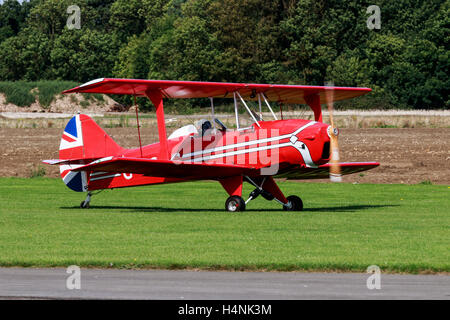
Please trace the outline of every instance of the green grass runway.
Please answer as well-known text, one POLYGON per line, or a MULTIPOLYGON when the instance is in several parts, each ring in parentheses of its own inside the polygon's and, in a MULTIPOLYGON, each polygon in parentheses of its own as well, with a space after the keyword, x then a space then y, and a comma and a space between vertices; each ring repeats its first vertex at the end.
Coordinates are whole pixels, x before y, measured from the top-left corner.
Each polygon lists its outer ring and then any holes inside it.
MULTIPOLYGON (((86 195, 70 191, 60 179, 38 178, 32 179, 0 178, 0 266, 24 266, 47 267, 75 265, 85 267, 148 268, 189 268, 239 270, 268 270, 365 271, 369 265, 377 265, 385 272, 450 272, 450 187, 431 185, 395 185, 280 182, 280 186, 286 195, 296 194, 302 197, 305 208, 303 212, 284 212, 278 203, 266 201, 261 197, 249 203, 245 212, 230 213, 223 210, 227 195, 218 182, 200 182, 153 186, 105 191, 93 197, 90 210, 80 209, 79 205, 86 195)), ((252 190, 251 185, 246 185, 244 196, 252 190)))

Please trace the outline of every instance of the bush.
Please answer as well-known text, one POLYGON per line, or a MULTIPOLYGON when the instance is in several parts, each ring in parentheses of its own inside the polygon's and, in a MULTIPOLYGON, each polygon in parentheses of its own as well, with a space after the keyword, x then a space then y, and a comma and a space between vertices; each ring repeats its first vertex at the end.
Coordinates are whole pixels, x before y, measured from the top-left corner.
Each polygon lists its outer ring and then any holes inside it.
POLYGON ((7 103, 11 103, 21 107, 28 107, 37 100, 36 98, 43 107, 48 107, 58 94, 67 89, 77 86, 79 83, 68 81, 39 81, 35 82, 19 81, 13 82, 0 82, 0 93, 5 94, 7 103))
POLYGON ((46 174, 46 170, 43 166, 39 165, 37 167, 33 168, 30 172, 29 177, 31 178, 44 177, 46 174))

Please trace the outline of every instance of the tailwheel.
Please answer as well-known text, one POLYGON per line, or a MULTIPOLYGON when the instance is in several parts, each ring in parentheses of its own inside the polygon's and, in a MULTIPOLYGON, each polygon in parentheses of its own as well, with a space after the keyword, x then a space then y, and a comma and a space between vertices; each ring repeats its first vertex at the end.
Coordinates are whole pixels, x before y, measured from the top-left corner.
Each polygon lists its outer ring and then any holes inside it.
POLYGON ((227 211, 232 212, 244 211, 246 205, 244 200, 239 196, 231 196, 226 200, 225 207, 227 211))
POLYGON ((90 207, 90 203, 92 194, 93 193, 89 192, 88 191, 87 196, 85 200, 81 202, 80 207, 80 208, 87 209, 90 207))
POLYGON ((80 208, 87 209, 90 207, 90 203, 85 201, 82 201, 80 205, 80 208))
POLYGON ((296 196, 292 195, 285 198, 288 200, 287 204, 283 205, 283 210, 288 211, 302 211, 303 209, 303 204, 302 199, 296 196))

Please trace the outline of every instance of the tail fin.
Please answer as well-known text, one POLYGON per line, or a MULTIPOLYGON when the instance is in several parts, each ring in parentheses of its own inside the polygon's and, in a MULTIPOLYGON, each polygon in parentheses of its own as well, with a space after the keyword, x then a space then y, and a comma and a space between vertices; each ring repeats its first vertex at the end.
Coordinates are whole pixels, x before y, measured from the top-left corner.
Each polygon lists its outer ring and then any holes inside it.
POLYGON ((96 159, 120 154, 124 149, 117 144, 114 140, 87 115, 79 114, 70 119, 65 128, 62 136, 59 151, 59 160, 77 160, 77 164, 66 164, 60 165, 60 170, 61 176, 65 184, 71 189, 78 192, 87 191, 88 187, 88 181, 86 172, 75 172, 71 171, 96 159))

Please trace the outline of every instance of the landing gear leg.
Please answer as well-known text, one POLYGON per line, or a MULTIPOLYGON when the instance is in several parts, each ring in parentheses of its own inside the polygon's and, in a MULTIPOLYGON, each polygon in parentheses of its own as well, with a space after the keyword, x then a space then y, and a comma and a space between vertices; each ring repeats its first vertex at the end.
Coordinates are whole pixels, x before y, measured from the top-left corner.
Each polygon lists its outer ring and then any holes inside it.
POLYGON ((274 200, 278 202, 283 206, 283 210, 288 211, 303 211, 303 202, 299 197, 295 196, 290 196, 286 198, 276 184, 272 177, 264 177, 261 181, 261 177, 256 179, 255 178, 256 182, 247 176, 246 175, 246 180, 250 183, 256 187, 256 189, 250 193, 248 200, 245 202, 246 204, 261 194, 265 199, 270 201, 274 200), (261 182, 259 186, 257 182, 261 182))
POLYGON ((251 192, 248 199, 247 198, 246 204, 252 200, 256 199, 259 195, 262 195, 265 199, 270 201, 274 199, 274 196, 270 193, 263 189, 262 186, 263 186, 265 181, 266 181, 266 177, 264 177, 260 185, 259 185, 250 178, 246 176, 246 180, 250 183, 256 187, 256 189, 251 192))
POLYGON ((93 193, 89 192, 88 191, 87 196, 85 200, 81 202, 80 207, 80 208, 87 209, 90 207, 90 203, 92 194, 93 193))

